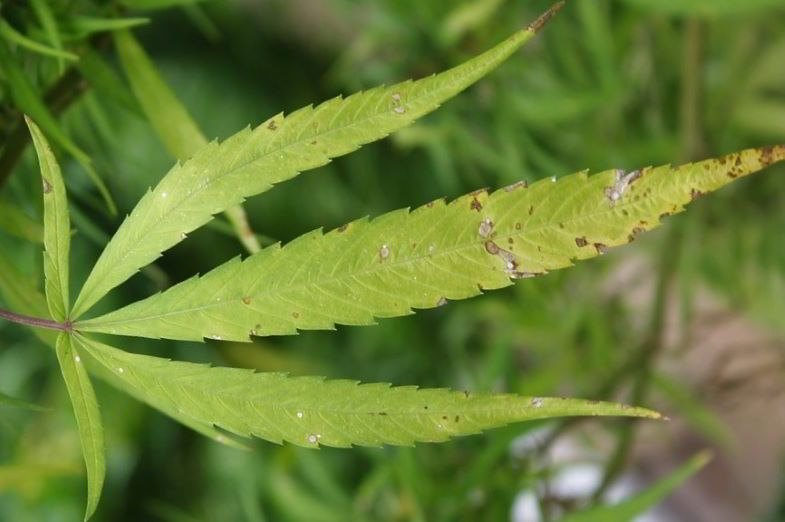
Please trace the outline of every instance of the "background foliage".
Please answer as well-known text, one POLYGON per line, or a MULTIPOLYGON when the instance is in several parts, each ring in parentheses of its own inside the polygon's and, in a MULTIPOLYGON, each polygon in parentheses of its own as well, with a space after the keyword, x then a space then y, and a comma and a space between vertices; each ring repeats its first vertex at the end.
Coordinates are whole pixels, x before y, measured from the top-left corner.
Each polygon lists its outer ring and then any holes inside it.
MULTIPOLYGON (((208 138, 226 136, 249 123, 339 94, 442 70, 498 42, 547 7, 547 2, 490 0, 461 2, 240 1, 191 4, 186 1, 54 2, 3 2, 0 27, 0 248, 5 266, 0 284, 7 289, 12 268, 30 280, 41 280, 39 178, 20 112, 52 112, 48 133, 58 150, 72 201, 72 278, 80 283, 120 219, 172 163, 121 74, 108 30, 140 24, 135 33, 208 138), (95 183, 101 177, 118 208, 116 216, 95 183)), ((526 50, 471 90, 415 126, 277 188, 246 204, 252 227, 267 241, 291 239, 321 225, 329 229, 362 216, 465 192, 576 171, 684 161, 785 140, 785 13, 778 2, 575 1, 526 50)), ((696 389, 659 366, 672 313, 685 322, 698 313, 697 298, 704 291, 782 341, 785 312, 785 181, 779 170, 735 184, 618 253, 478 298, 368 327, 256 340, 249 345, 127 342, 128 349, 187 360, 362 380, 542 395, 560 394, 657 404, 722 448, 728 430, 696 389), (650 282, 638 303, 629 299, 630 285, 620 276, 637 262, 646 267, 637 275, 650 282)), ((109 450, 108 483, 96 520, 497 520, 509 517, 514 499, 523 489, 537 489, 546 515, 572 501, 542 490, 543 479, 559 472, 535 451, 511 451, 511 444, 539 426, 519 425, 435 447, 309 451, 257 442, 253 454, 219 446, 98 382, 109 450)), ((25 330, 5 323, 0 324, 0 391, 52 408, 44 413, 0 406, 0 518, 6 520, 73 520, 82 515, 82 461, 64 386, 50 353, 25 330)), ((116 308, 243 253, 227 222, 198 231, 110 298, 116 308)), ((591 423, 591 445, 609 480, 636 463, 628 459, 639 431, 629 422, 591 423)), ((785 502, 774 497, 755 516, 780 519, 785 502)), ((568 422, 556 430, 563 437, 588 436, 582 424, 568 422)), ((783 395, 768 394, 769 408, 782 407, 783 395)), ((683 334, 677 341, 688 351, 697 340, 683 334)))

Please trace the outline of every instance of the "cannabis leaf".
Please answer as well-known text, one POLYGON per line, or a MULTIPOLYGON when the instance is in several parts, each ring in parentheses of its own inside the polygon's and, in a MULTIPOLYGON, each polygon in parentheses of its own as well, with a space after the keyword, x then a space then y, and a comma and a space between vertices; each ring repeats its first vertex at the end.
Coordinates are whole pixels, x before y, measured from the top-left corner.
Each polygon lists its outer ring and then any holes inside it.
POLYGON ((161 253, 184 239, 188 233, 209 221, 213 215, 242 202, 246 197, 266 191, 275 184, 294 177, 300 172, 324 165, 333 158, 352 152, 362 145, 382 138, 430 112, 492 70, 533 37, 546 21, 561 5, 557 4, 535 23, 513 35, 490 50, 448 71, 413 82, 409 81, 388 87, 379 87, 344 98, 335 98, 315 107, 307 106, 287 116, 278 114, 252 130, 247 128, 221 143, 213 142, 182 164, 175 165, 156 187, 143 197, 104 250, 86 281, 74 305, 74 317, 79 317, 113 288, 125 281, 140 268, 155 260, 161 253))
POLYGON ((661 416, 649 410, 602 402, 557 398, 534 398, 511 395, 477 394, 436 389, 418 389, 412 386, 394 387, 383 383, 365 384, 344 380, 327 381, 319 377, 292 377, 278 373, 257 373, 252 370, 219 368, 129 353, 78 335, 77 341, 107 371, 111 372, 136 394, 155 397, 156 402, 200 423, 217 426, 234 434, 246 437, 255 436, 279 443, 283 441, 306 447, 326 446, 347 447, 352 445, 377 446, 384 444, 410 445, 418 441, 437 442, 514 422, 554 417, 581 415, 615 415, 656 418, 661 416))
POLYGON ((283 247, 276 245, 244 260, 234 259, 199 278, 192 278, 166 291, 97 318, 79 322, 76 326, 80 331, 200 341, 203 337, 247 342, 252 335, 294 334, 298 329, 330 329, 336 324, 372 324, 375 318, 410 314, 412 308, 431 308, 452 299, 462 299, 511 284, 511 280, 539 275, 606 252, 611 247, 628 243, 641 233, 658 226, 663 217, 680 211, 695 198, 785 158, 785 146, 745 150, 723 157, 675 167, 646 168, 627 173, 614 169, 590 176, 584 171, 558 180, 542 180, 529 186, 520 183, 489 194, 483 191, 464 196, 448 204, 440 200, 412 211, 398 210, 370 221, 360 220, 325 234, 314 230, 283 247))

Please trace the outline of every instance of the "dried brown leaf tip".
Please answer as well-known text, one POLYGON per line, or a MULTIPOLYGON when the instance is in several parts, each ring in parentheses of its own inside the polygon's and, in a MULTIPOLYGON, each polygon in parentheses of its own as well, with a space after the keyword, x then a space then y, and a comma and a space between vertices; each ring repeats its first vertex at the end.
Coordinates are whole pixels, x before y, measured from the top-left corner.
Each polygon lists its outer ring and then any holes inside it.
POLYGON ((564 1, 560 1, 552 6, 544 13, 528 26, 528 29, 536 33, 544 27, 553 16, 554 16, 564 7, 565 3, 564 1))

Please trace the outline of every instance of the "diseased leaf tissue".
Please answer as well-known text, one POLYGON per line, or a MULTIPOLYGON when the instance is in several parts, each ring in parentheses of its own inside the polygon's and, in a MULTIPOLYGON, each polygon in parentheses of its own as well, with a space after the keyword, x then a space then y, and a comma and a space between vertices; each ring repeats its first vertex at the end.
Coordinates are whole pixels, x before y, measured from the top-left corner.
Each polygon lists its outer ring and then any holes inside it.
POLYGON ((272 117, 254 129, 245 129, 221 143, 209 143, 186 161, 175 165, 154 189, 145 194, 108 244, 71 307, 68 291, 70 228, 62 175, 43 134, 29 122, 41 168, 44 201, 46 297, 34 295, 23 303, 25 314, 49 308, 51 319, 3 312, 1 316, 29 325, 61 330, 55 346, 76 415, 87 468, 89 518, 96 508, 104 478, 105 458, 100 414, 86 369, 197 431, 223 443, 238 445, 228 434, 310 447, 395 444, 408 446, 418 441, 434 442, 524 420, 577 415, 614 415, 658 418, 660 414, 642 408, 574 399, 477 394, 270 374, 241 369, 219 368, 129 353, 91 339, 89 333, 200 341, 206 338, 247 342, 254 336, 292 334, 304 329, 331 329, 337 324, 361 325, 462 299, 571 265, 631 241, 700 196, 785 158, 785 146, 749 149, 719 158, 675 167, 649 167, 632 171, 610 170, 592 175, 583 172, 528 184, 521 182, 493 192, 477 191, 448 203, 441 199, 413 210, 401 209, 370 220, 362 219, 325 233, 318 229, 284 245, 276 244, 242 260, 238 258, 151 297, 94 318, 83 317, 106 294, 220 212, 299 174, 409 125, 487 74, 533 37, 560 7, 560 3, 533 23, 490 50, 450 70, 418 81, 383 87, 272 117))

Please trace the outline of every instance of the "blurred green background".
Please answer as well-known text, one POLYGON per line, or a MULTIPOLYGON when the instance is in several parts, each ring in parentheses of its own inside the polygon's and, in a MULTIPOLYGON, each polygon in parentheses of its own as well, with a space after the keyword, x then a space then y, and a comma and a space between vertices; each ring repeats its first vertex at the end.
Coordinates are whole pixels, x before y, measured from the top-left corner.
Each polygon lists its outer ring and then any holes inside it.
MULTIPOLYGON (((251 345, 126 341, 122 348, 179 359, 276 371, 435 387, 616 399, 661 408, 674 422, 654 427, 611 420, 517 425, 444 444, 402 448, 309 451, 257 441, 251 453, 221 447, 98 381, 109 454, 107 486, 95 520, 134 521, 554 520, 602 501, 618 478, 639 477, 639 486, 663 475, 701 447, 716 447, 718 459, 704 472, 748 491, 734 500, 698 477, 686 499, 671 502, 669 520, 783 520, 785 512, 785 418, 785 170, 780 165, 693 204, 686 214, 668 219, 663 228, 601 258, 471 300, 360 328, 258 339, 251 345), (569 466, 586 460, 601 478, 582 490, 561 493, 547 484, 569 466), (751 444, 771 468, 764 477, 742 466, 751 444), (763 357, 763 362, 730 375, 705 369, 763 357), (741 325, 735 337, 710 335, 732 321, 741 325), (581 451, 565 459, 554 447, 581 451), (537 514, 522 505, 534 498, 537 514), (718 507, 725 518, 707 514, 718 507)), ((81 284, 106 241, 147 188, 159 180, 173 163, 128 89, 107 32, 133 16, 134 32, 163 75, 209 138, 224 138, 271 115, 372 86, 442 71, 493 45, 533 19, 550 4, 537 0, 470 0, 464 1, 234 0, 194 3, 173 0, 69 1, 16 1, 0 3, 0 181, 0 247, 4 262, 40 286, 42 278, 37 164, 19 129, 23 104, 14 70, 23 74, 34 98, 50 107, 64 136, 88 155, 117 203, 120 215, 112 217, 75 153, 59 146, 73 213, 73 284, 81 284), (43 54, 18 37, 83 57, 95 52, 111 67, 101 75, 66 57, 43 54)), ((251 227, 264 237, 285 242, 317 227, 333 228, 354 219, 475 190, 572 172, 682 162, 785 140, 785 7, 780 0, 582 0, 571 2, 536 40, 487 78, 416 125, 246 202, 251 227)), ((24 328, 2 322, 0 326, 0 391, 51 408, 43 413, 0 406, 0 521, 80 520, 84 501, 82 462, 72 414, 53 354, 24 328)), ((203 228, 105 300, 103 307, 124 305, 245 252, 220 216, 218 226, 203 228)))

